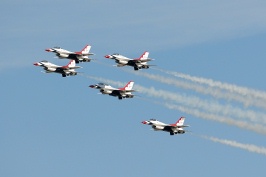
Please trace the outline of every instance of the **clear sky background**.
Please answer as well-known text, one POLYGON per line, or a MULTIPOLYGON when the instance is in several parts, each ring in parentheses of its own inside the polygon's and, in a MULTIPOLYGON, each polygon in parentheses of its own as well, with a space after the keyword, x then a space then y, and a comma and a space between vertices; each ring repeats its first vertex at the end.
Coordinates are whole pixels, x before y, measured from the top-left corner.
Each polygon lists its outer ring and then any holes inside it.
POLYGON ((144 0, 124 1, 108 1, 104 0, 90 1, 72 1, 54 0, 38 1, 2 0, 0 8, 1 55, 0 64, 1 92, 0 111, 0 177, 85 177, 89 176, 102 177, 110 176, 121 177, 150 176, 154 177, 169 176, 195 176, 200 174, 208 177, 217 176, 264 176, 266 161, 266 105, 265 96, 266 54, 266 0, 227 0, 221 1, 205 0, 201 1, 191 0, 148 1, 144 0), (58 74, 44 74, 41 67, 34 67, 33 63, 44 59, 59 65, 65 65, 69 61, 57 59, 53 53, 45 52, 46 48, 57 46, 73 51, 80 51, 87 44, 92 45, 91 52, 95 53, 96 61, 80 64, 82 74, 72 77, 63 78, 58 74), (114 97, 96 94, 99 92, 87 86, 106 80, 115 87, 121 87, 130 80, 135 80, 138 96, 133 99, 118 100, 114 97), (156 59, 150 63, 158 65, 148 70, 133 71, 132 67, 116 68, 113 61, 104 58, 105 54, 119 53, 131 58, 137 58, 146 50, 150 52, 150 57, 156 59), (172 136, 168 133, 151 131, 151 127, 141 124, 141 121, 154 118, 166 123, 174 123, 181 115, 186 117, 186 124, 192 125, 187 130, 192 131, 182 135, 172 136), (194 81, 174 76, 170 71, 195 77, 194 81), (233 84, 235 89, 230 91, 225 89, 226 83, 233 84), (220 87, 204 84, 205 81, 219 83, 220 87), (246 94, 240 94, 241 87, 248 88, 246 94), (153 93, 147 93, 142 87, 152 89, 153 93), (103 79, 94 80, 91 76, 103 79), (156 76, 156 80, 148 78, 156 76), (260 96, 252 96, 253 92, 260 96))

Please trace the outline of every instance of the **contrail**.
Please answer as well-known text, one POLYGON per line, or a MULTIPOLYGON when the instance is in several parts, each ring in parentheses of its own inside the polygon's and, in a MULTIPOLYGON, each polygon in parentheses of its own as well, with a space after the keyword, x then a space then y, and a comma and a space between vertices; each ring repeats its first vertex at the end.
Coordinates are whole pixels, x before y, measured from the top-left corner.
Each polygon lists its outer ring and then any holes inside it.
POLYGON ((257 153, 261 154, 266 155, 266 149, 265 147, 261 147, 251 144, 244 144, 234 141, 224 139, 220 139, 213 137, 203 136, 201 137, 212 141, 215 142, 227 145, 234 147, 240 148, 248 151, 257 153))
MULTIPOLYGON (((207 89, 204 85, 200 85, 195 82, 196 83, 191 83, 183 81, 170 78, 164 77, 160 75, 150 74, 143 72, 134 72, 130 70, 125 70, 123 71, 129 72, 133 74, 145 77, 149 79, 153 80, 170 85, 172 85, 178 88, 187 89, 195 91, 202 94, 209 95, 210 95, 218 99, 225 99, 230 101, 233 100, 241 103, 245 106, 251 106, 251 105, 266 109, 266 98, 265 100, 257 98, 252 97, 252 95, 251 95, 246 92, 245 91, 246 95, 241 94, 237 94, 231 90, 222 89, 222 87, 214 88, 216 87, 207 87, 207 89)), ((266 94, 266 93, 262 92, 258 95, 266 94)))

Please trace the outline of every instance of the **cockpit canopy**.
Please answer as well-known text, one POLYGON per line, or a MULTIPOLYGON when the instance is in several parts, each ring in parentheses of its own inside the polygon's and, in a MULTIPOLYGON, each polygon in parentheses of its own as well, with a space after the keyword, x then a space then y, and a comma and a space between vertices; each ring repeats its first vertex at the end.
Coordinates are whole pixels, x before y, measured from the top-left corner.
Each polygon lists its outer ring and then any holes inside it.
POLYGON ((43 60, 40 62, 47 63, 49 62, 47 60, 43 60))
POLYGON ((98 83, 99 86, 110 86, 108 84, 102 83, 98 83))
POLYGON ((55 46, 57 47, 52 47, 55 49, 61 49, 61 47, 55 46))
POLYGON ((115 53, 112 55, 121 55, 119 53, 115 53))
POLYGON ((151 118, 153 119, 149 119, 152 121, 156 121, 158 120, 151 118))

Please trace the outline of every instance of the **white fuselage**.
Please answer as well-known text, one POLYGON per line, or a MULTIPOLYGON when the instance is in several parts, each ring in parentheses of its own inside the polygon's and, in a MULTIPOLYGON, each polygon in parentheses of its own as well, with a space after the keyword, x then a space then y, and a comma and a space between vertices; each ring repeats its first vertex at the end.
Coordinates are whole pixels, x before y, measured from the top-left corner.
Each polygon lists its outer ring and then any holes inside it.
POLYGON ((115 88, 107 84, 101 83, 99 83, 95 85, 90 85, 89 87, 97 89, 99 89, 102 94, 109 94, 107 95, 118 97, 119 99, 126 98, 132 98, 135 96, 132 93, 133 90, 130 89, 133 87, 134 82, 130 82, 123 88, 115 88))
POLYGON ((76 73, 75 68, 79 68, 78 66, 72 67, 73 68, 66 66, 59 66, 49 62, 45 60, 43 60, 43 61, 35 63, 34 64, 35 66, 39 66, 43 67, 46 73, 57 73, 62 74, 63 77, 73 75, 77 75, 77 71, 76 73))
POLYGON ((146 60, 142 61, 141 59, 131 59, 119 54, 113 54, 111 55, 106 55, 105 58, 114 59, 117 64, 117 67, 121 67, 126 65, 134 67, 135 70, 146 68, 146 69, 150 67, 147 65, 147 61, 146 60))
POLYGON ((176 126, 172 124, 166 124, 155 119, 151 119, 147 121, 143 121, 142 123, 144 124, 151 125, 153 129, 153 130, 158 131, 163 131, 170 132, 171 135, 176 134, 181 134, 185 133, 185 130, 181 127, 176 126))
POLYGON ((53 47, 55 48, 46 49, 46 51, 51 52, 57 53, 56 54, 56 56, 61 59, 72 59, 76 60, 77 64, 79 62, 88 62, 91 60, 88 56, 88 55, 92 55, 94 54, 90 53, 74 52, 66 50, 59 47, 53 47))

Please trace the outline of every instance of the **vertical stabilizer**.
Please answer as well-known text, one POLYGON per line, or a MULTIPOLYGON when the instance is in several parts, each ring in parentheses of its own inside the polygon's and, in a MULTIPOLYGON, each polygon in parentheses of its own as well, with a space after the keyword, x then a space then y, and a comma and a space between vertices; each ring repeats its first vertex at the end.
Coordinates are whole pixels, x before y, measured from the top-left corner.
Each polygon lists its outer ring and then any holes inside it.
POLYGON ((120 89, 124 90, 132 90, 134 83, 135 82, 131 81, 129 82, 125 85, 126 86, 120 89))
POLYGON ((76 64, 75 60, 71 60, 68 64, 68 65, 65 66, 67 67, 75 67, 76 65, 76 64))
POLYGON ((90 45, 86 45, 80 52, 83 54, 89 54, 89 52, 91 48, 91 46, 90 45))
POLYGON ((175 124, 175 125, 180 126, 184 124, 185 118, 186 117, 182 117, 179 119, 178 120, 175 124))
POLYGON ((139 60, 148 59, 149 54, 150 53, 146 51, 140 56, 139 60))

